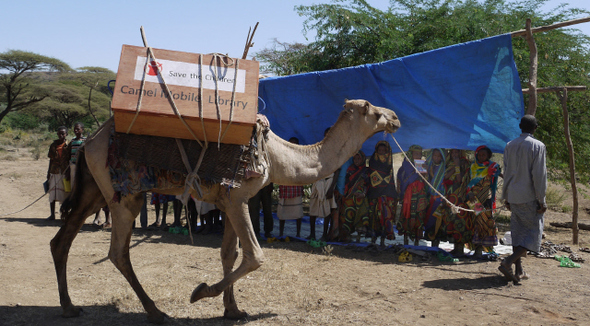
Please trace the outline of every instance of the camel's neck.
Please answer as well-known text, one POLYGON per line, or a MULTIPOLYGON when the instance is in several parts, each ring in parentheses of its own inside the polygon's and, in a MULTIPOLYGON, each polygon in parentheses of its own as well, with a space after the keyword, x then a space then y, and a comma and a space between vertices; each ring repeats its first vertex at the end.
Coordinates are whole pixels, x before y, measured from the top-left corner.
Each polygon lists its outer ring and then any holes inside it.
POLYGON ((336 124, 325 139, 318 143, 311 145, 303 146, 290 143, 280 138, 270 131, 267 148, 271 164, 270 171, 270 180, 275 183, 286 185, 303 185, 312 183, 331 174, 339 168, 362 147, 362 145, 371 134, 366 135, 360 134, 354 134, 353 130, 357 129, 345 124, 340 126, 336 124))

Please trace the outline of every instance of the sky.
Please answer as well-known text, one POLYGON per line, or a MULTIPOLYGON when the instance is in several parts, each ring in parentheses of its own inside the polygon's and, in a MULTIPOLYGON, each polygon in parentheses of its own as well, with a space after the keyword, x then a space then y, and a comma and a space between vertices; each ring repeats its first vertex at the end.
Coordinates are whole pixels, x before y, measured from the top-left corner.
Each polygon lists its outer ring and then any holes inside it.
MULTIPOLYGON (((28 51, 62 60, 73 68, 88 66, 104 67, 117 72, 122 44, 143 46, 139 26, 144 27, 148 44, 154 48, 197 53, 226 53, 232 57, 241 58, 249 28, 260 22, 253 40, 254 46, 249 51, 249 60, 254 53, 272 45, 273 38, 287 43, 299 42, 304 44, 313 41, 313 35, 303 36, 303 23, 306 17, 299 17, 293 8, 297 5, 307 5, 330 2, 327 0, 217 0, 213 1, 199 0, 142 1, 122 0, 82 1, 78 0, 0 0, 3 15, 0 19, 0 53, 11 49, 28 51)), ((590 10, 590 0, 550 0, 545 8, 549 10, 561 3, 568 3, 572 6, 590 10)), ((387 10, 389 0, 368 0, 370 4, 382 10, 387 10)), ((590 22, 573 26, 590 36, 590 22)))

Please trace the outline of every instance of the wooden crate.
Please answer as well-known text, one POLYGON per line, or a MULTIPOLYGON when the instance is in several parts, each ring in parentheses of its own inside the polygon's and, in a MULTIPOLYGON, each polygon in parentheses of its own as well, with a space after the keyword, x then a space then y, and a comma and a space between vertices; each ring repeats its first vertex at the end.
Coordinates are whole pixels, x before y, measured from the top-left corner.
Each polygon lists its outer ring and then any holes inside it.
POLYGON ((189 139, 195 139, 190 131, 174 113, 171 102, 165 92, 161 77, 157 75, 156 64, 160 67, 163 78, 171 92, 174 103, 185 121, 198 139, 204 140, 206 135, 208 142, 218 142, 221 121, 221 134, 229 127, 221 143, 234 144, 248 144, 256 121, 258 94, 258 83, 259 65, 258 61, 230 59, 216 59, 211 55, 207 55, 158 49, 153 49, 157 62, 149 62, 147 73, 144 73, 147 60, 147 48, 127 45, 123 45, 113 98, 112 107, 114 114, 116 131, 126 133, 136 114, 140 93, 143 93, 140 110, 128 133, 136 134, 189 139), (203 79, 203 123, 199 116, 199 89, 203 79), (215 101, 216 95, 215 76, 217 76, 217 90, 221 119, 219 119, 215 101), (235 83, 233 114, 230 125, 230 105, 235 83), (202 56, 203 66, 201 79, 199 67, 199 56, 202 56), (236 61, 238 65, 237 77, 235 71, 236 61), (141 83, 145 77, 145 83, 142 90, 141 83), (231 64, 226 66, 222 61, 231 64))

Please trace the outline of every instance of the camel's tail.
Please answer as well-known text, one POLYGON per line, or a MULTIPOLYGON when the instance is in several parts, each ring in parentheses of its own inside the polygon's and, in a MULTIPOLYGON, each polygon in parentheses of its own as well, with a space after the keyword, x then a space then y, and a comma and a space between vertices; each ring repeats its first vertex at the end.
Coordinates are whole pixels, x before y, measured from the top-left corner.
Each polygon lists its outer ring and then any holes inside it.
POLYGON ((67 197, 61 205, 60 210, 62 219, 67 220, 73 210, 78 206, 82 192, 81 190, 83 179, 83 169, 87 169, 87 165, 84 150, 84 146, 81 146, 77 152, 77 156, 76 167, 73 184, 71 186, 71 190, 67 197))

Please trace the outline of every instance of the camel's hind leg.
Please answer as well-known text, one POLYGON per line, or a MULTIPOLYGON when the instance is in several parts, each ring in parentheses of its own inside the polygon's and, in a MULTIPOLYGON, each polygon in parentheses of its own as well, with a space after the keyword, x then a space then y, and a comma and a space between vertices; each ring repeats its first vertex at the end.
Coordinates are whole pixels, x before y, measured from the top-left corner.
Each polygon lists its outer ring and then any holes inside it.
POLYGON ((240 318, 247 315, 238 309, 233 293, 233 283, 250 272, 257 269, 262 263, 264 259, 263 253, 258 243, 251 223, 249 217, 247 203, 244 202, 235 206, 229 206, 227 211, 225 232, 221 251, 224 274, 223 280, 209 287, 206 283, 200 284, 193 292, 191 296, 191 303, 203 298, 217 296, 224 291, 225 316, 229 318, 240 318), (242 244, 243 258, 241 264, 235 271, 231 271, 234 263, 237 257, 237 240, 238 236, 242 244))
POLYGON ((63 214, 65 219, 62 226, 59 230, 55 237, 51 240, 50 245, 56 271, 60 301, 63 310, 62 317, 77 317, 80 313, 81 309, 73 305, 69 296, 67 282, 67 273, 66 275, 68 255, 71 245, 87 217, 93 214, 101 208, 105 206, 106 202, 95 182, 89 174, 79 172, 76 177, 84 179, 79 183, 84 185, 73 190, 81 192, 76 196, 71 195, 61 207, 69 207, 69 210, 63 214))
POLYGON ((141 193, 132 196, 128 196, 122 200, 120 204, 113 204, 109 205, 111 211, 113 224, 112 226, 111 245, 109 253, 109 257, 118 270, 122 273, 136 293, 148 315, 148 320, 153 323, 163 323, 167 316, 159 310, 140 284, 134 271, 130 260, 129 247, 132 231, 133 223, 140 210, 143 203, 143 196, 141 193))

